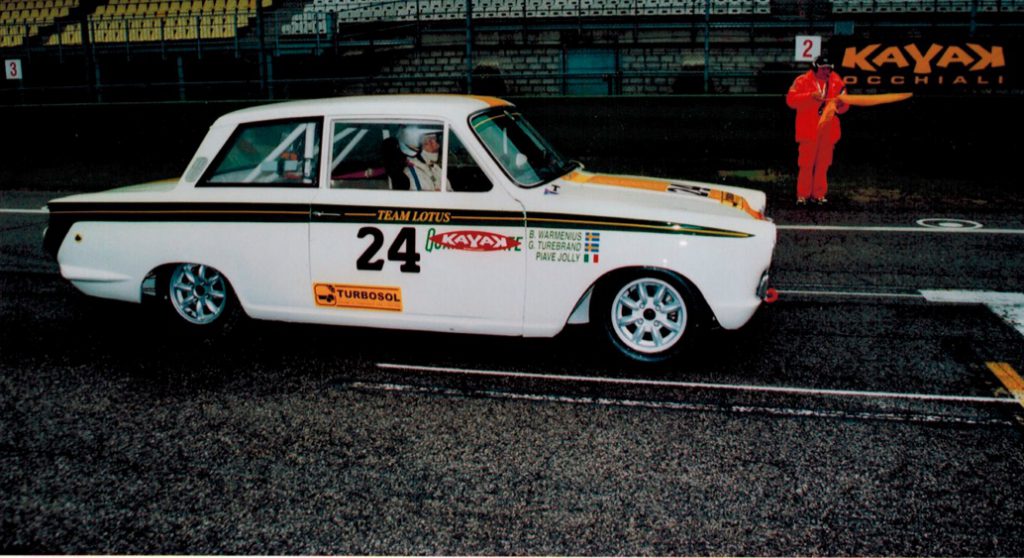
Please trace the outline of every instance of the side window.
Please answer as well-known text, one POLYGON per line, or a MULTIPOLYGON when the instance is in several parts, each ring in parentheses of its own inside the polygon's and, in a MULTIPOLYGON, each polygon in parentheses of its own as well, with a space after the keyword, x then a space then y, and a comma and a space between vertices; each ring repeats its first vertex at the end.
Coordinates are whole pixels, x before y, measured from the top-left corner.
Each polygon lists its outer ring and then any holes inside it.
POLYGON ((223 149, 200 185, 205 186, 233 185, 262 186, 316 186, 318 181, 320 150, 320 122, 313 120, 288 120, 246 125, 239 127, 223 149))
MULTIPOLYGON (((390 144, 397 126, 388 124, 348 122, 335 122, 333 126, 332 141, 331 188, 382 189, 390 189, 387 168, 398 165, 399 173, 405 165, 393 153, 388 156, 385 145, 390 144)), ((397 154, 397 145, 393 151, 397 154)))
POLYGON ((381 123, 339 121, 332 124, 331 188, 377 189, 434 191, 443 190, 441 171, 442 160, 440 156, 444 129, 442 123, 409 121, 381 123))
POLYGON ((493 185, 459 139, 454 133, 449 133, 449 141, 447 178, 452 190, 463 192, 482 192, 491 190, 493 185))

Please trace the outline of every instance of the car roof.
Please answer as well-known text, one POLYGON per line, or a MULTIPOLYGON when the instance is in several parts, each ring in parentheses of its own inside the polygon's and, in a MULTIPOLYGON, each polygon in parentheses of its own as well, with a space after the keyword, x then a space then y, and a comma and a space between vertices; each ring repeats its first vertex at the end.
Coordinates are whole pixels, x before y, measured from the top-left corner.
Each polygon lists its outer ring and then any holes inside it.
POLYGON ((509 102, 494 97, 462 95, 425 94, 421 95, 398 95, 356 96, 282 102, 241 109, 221 116, 214 125, 230 125, 269 120, 329 115, 422 117, 427 116, 460 119, 474 112, 496 106, 512 106, 509 102))

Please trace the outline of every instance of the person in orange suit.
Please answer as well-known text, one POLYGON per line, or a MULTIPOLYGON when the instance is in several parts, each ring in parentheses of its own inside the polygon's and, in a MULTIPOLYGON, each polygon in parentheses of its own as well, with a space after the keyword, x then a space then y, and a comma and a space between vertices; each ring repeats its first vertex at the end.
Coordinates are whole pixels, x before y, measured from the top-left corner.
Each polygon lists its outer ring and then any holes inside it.
POLYGON ((843 79, 833 71, 833 65, 827 56, 820 56, 815 59, 811 70, 797 77, 787 92, 786 101, 789 107, 796 110, 795 140, 799 145, 798 153, 797 205, 804 205, 809 200, 814 203, 822 204, 826 202, 828 168, 833 160, 834 147, 842 135, 838 116, 826 119, 818 125, 829 101, 835 101, 835 114, 844 114, 850 107, 836 98, 846 90, 843 79))

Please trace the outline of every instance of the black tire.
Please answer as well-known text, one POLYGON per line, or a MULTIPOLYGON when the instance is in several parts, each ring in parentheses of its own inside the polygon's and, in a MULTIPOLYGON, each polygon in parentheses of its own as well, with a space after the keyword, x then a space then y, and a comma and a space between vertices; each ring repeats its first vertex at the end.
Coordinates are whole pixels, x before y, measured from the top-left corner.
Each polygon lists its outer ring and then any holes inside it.
POLYGON ((677 276, 657 270, 638 270, 610 278, 597 286, 590 311, 591 322, 619 355, 636 362, 655 363, 667 361, 679 355, 688 346, 694 330, 703 318, 697 304, 698 298, 686 282, 677 276))

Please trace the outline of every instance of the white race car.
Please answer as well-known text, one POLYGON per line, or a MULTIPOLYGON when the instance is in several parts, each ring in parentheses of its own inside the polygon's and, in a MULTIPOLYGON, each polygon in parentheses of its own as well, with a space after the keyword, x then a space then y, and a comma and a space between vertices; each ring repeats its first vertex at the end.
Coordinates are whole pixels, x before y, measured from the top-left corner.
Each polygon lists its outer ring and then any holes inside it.
POLYGON ((679 352, 689 331, 701 323, 736 329, 749 321, 767 292, 768 273, 776 240, 776 227, 764 217, 766 195, 755 190, 700 183, 591 173, 559 155, 510 103, 496 98, 438 95, 345 98, 281 103, 232 112, 215 121, 182 178, 52 200, 45 246, 58 260, 62 275, 87 295, 136 302, 152 297, 167 301, 173 313, 202 332, 214 330, 242 311, 253 318, 279 321, 518 336, 555 336, 568 324, 592 322, 621 354, 640 361, 661 361, 679 352))

